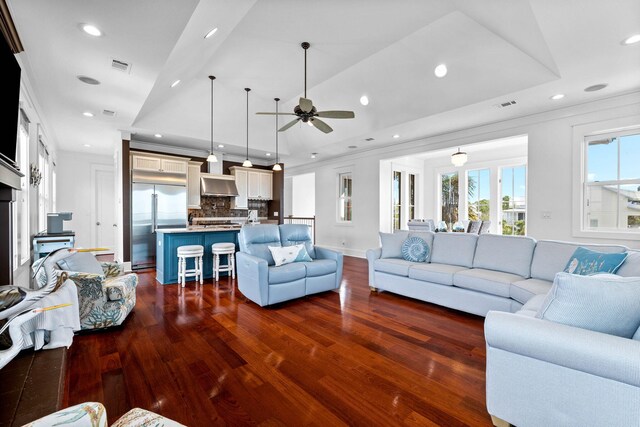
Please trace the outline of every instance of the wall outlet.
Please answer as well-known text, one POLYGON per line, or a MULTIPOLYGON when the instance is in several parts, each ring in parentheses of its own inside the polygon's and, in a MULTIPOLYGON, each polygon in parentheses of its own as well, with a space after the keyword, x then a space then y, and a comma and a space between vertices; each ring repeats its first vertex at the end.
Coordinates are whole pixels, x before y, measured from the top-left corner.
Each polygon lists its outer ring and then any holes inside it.
POLYGON ((273 215, 274 217, 278 217, 279 216, 279 212, 274 212, 273 215))
POLYGON ((549 211, 543 211, 542 214, 542 218, 545 219, 551 219, 552 217, 552 213, 549 211))

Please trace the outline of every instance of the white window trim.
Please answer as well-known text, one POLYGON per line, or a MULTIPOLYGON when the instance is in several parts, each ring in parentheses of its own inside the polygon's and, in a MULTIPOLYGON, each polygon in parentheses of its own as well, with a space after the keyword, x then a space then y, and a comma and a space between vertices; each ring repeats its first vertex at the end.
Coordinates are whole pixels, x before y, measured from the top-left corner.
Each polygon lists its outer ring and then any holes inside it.
POLYGON ((389 226, 391 231, 393 231, 393 182, 394 172, 401 172, 401 207, 400 230, 408 230, 407 220, 409 212, 409 174, 415 175, 415 218, 420 218, 422 215, 422 181, 423 169, 397 162, 391 162, 390 189, 390 219, 391 221, 389 226))
POLYGON ((353 202, 354 196, 353 188, 354 178, 354 174, 351 168, 337 169, 335 171, 336 175, 335 176, 336 206, 335 210, 336 214, 336 225, 343 226, 352 226, 354 218, 354 206, 353 202), (352 186, 350 199, 352 203, 351 220, 342 220, 340 217, 340 203, 341 197, 340 193, 341 181, 341 175, 344 175, 348 173, 351 177, 352 186))
POLYGON ((624 132, 628 130, 640 130, 640 115, 634 115, 615 119, 573 126, 572 169, 572 236, 578 238, 587 238, 617 240, 628 240, 635 241, 640 240, 640 233, 631 231, 605 231, 585 230, 584 225, 585 210, 584 205, 584 198, 586 158, 585 153, 585 138, 589 136, 610 134, 616 132, 624 132))

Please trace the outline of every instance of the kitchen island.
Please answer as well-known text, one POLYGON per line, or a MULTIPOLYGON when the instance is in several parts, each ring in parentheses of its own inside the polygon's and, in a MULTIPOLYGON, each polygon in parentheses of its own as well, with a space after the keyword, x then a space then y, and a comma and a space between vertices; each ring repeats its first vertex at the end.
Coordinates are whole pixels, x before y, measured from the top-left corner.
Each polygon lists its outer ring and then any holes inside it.
MULTIPOLYGON (((197 227, 166 229, 158 229, 156 233, 156 248, 157 256, 156 263, 157 281, 162 284, 178 284, 178 268, 177 247, 185 245, 200 245, 204 247, 203 270, 205 280, 213 277, 213 265, 211 245, 215 243, 235 243, 237 252, 239 227, 221 226, 197 227)), ((192 264, 193 260, 188 260, 187 269, 193 268, 192 264)), ((193 281, 194 277, 189 277, 186 281, 193 281)), ((222 276, 228 273, 221 273, 222 276)))

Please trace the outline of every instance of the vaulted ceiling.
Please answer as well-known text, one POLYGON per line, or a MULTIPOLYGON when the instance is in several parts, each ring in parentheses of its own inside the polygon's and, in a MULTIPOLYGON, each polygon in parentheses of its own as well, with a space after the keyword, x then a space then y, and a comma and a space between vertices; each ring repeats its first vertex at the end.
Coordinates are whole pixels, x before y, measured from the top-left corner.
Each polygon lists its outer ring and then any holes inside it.
POLYGON ((9 6, 25 49, 21 58, 54 138, 61 149, 111 154, 123 131, 132 132, 137 139, 206 150, 209 146, 210 92, 208 75, 215 74, 215 139, 228 153, 243 154, 246 138, 245 87, 251 87, 249 138, 252 156, 266 159, 266 152, 274 152, 274 118, 252 113, 274 110, 274 96, 282 99, 281 111, 292 111, 303 91, 303 52, 299 43, 308 40, 308 96, 320 110, 346 109, 356 112, 353 120, 326 120, 335 130, 327 135, 302 123, 279 135, 284 163, 299 164, 310 161, 310 152, 322 158, 539 112, 640 89, 640 43, 626 47, 620 42, 630 35, 640 33, 640 2, 634 0, 603 1, 599 0, 364 0, 303 2, 298 0, 114 0, 109 2, 61 0, 9 0, 9 6), (91 23, 104 31, 102 37, 91 37, 80 30, 82 23, 91 23), (129 73, 111 69, 112 58, 132 64, 129 73), (97 86, 86 85, 75 78, 84 74, 102 82, 97 86), (448 76, 437 79, 433 68, 446 63, 448 76), (599 92, 584 92, 585 87, 600 83, 609 85, 599 92), (371 102, 363 107, 358 99, 366 94, 371 102), (101 114, 104 109, 117 112, 114 118, 101 114), (499 104, 514 100, 517 104, 500 109, 499 104), (213 27, 219 29, 211 38, 203 38, 213 27), (549 100, 556 93, 566 94, 562 100, 549 100), (82 115, 86 110, 95 114, 91 119, 82 115))

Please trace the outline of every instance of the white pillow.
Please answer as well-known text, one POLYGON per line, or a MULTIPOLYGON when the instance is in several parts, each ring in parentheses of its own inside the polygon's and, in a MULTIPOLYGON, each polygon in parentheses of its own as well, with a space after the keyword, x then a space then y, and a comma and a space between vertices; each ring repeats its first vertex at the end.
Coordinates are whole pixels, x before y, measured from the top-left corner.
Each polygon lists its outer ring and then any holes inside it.
POLYGON ((277 267, 286 264, 294 262, 303 261, 312 261, 307 252, 304 244, 300 244, 298 245, 286 246, 282 247, 268 246, 277 267))

